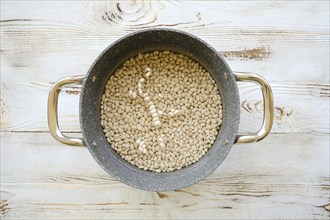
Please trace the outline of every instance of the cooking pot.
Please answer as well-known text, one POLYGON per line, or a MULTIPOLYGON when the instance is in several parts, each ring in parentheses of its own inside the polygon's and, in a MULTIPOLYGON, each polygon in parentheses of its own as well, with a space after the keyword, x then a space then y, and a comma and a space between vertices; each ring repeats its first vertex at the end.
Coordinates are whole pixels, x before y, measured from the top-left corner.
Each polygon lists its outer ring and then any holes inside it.
POLYGON ((273 121, 274 112, 272 91, 266 80, 256 74, 238 73, 233 73, 225 61, 218 52, 205 42, 195 36, 181 31, 170 29, 150 29, 132 33, 118 40, 104 50, 97 58, 90 68, 87 74, 82 76, 75 76, 62 79, 55 83, 51 89, 48 100, 48 122, 50 131, 54 138, 63 143, 76 146, 87 146, 94 158, 109 174, 125 184, 141 189, 153 191, 167 191, 182 188, 198 182, 213 172, 223 161, 231 149, 234 143, 248 143, 260 141, 267 136, 271 129, 273 121), (171 172, 159 173, 143 170, 124 161, 110 145, 104 135, 100 121, 100 105, 105 86, 110 76, 128 59, 143 52, 168 50, 185 55, 201 64, 212 76, 217 84, 222 101, 223 109, 222 125, 219 130, 216 140, 208 151, 199 161, 182 169, 171 172), (256 134, 237 135, 240 121, 240 105, 237 81, 250 81, 260 85, 263 96, 264 115, 261 128, 256 134), (82 84, 80 99, 80 122, 83 138, 74 138, 63 135, 59 128, 57 116, 58 97, 61 87, 69 84, 82 84))

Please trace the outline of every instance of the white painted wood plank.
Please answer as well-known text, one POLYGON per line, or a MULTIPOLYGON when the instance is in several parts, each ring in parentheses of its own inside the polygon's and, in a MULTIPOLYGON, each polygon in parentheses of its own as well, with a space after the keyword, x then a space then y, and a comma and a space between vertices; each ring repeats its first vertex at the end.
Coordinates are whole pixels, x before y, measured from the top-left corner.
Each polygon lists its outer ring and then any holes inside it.
MULTIPOLYGON (((322 83, 329 82, 329 67, 328 63, 329 57, 329 42, 298 42, 294 41, 290 42, 270 42, 266 44, 258 43, 264 39, 254 38, 256 42, 250 45, 243 41, 246 36, 239 36, 236 42, 228 42, 226 38, 222 40, 223 45, 217 45, 213 42, 217 37, 210 39, 202 38, 212 45, 214 48, 224 55, 226 60, 233 71, 250 72, 256 73, 262 75, 269 81, 275 83, 322 83), (242 59, 240 54, 245 54, 242 59)), ((68 45, 60 45, 57 43, 51 43, 45 46, 39 45, 33 45, 33 42, 23 42, 15 36, 10 41, 1 35, 3 48, 9 43, 18 46, 23 44, 32 46, 33 48, 20 49, 16 51, 12 48, 1 53, 1 80, 9 83, 20 82, 31 82, 36 81, 36 78, 40 80, 55 81, 61 78, 72 75, 82 75, 87 73, 93 62, 104 49, 123 35, 109 39, 103 39, 89 46, 75 38, 70 40, 65 37, 58 39, 71 45, 79 42, 78 49, 73 49, 68 45), (56 47, 56 51, 42 51, 43 47, 56 47)), ((39 37, 40 33, 36 33, 31 36, 37 35, 39 37)), ((36 41, 42 41, 41 38, 36 41)))
POLYGON ((204 219, 210 218, 235 219, 328 219, 329 213, 325 207, 329 202, 329 142, 328 135, 310 135, 294 134, 272 135, 263 141, 255 144, 235 145, 227 158, 214 173, 198 184, 173 192, 154 193, 134 189, 116 181, 98 166, 86 148, 69 147, 58 143, 47 133, 17 133, 1 132, 1 196, 2 204, 1 214, 5 219, 22 218, 23 212, 25 219, 31 218, 36 219, 80 219, 97 218, 116 219, 120 218, 143 219, 167 218, 204 219))
POLYGON ((279 2, 271 1, 257 3, 253 1, 235 2, 225 1, 219 2, 205 1, 194 1, 194 5, 189 1, 176 2, 172 1, 138 1, 134 2, 126 1, 98 1, 100 2, 89 1, 59 2, 61 1, 49 2, 36 2, 17 1, 13 2, 9 1, 3 2, 1 11, 3 20, 18 19, 37 19, 41 17, 48 19, 55 22, 59 22, 64 19, 71 20, 70 24, 85 23, 91 26, 94 24, 96 29, 108 25, 114 25, 113 29, 102 30, 105 32, 110 31, 117 33, 128 32, 132 29, 144 27, 164 26, 183 27, 187 27, 196 24, 190 28, 199 28, 198 24, 202 26, 208 24, 216 25, 221 24, 225 27, 236 27, 240 29, 244 26, 247 28, 263 27, 288 28, 310 31, 321 28, 326 31, 329 19, 328 12, 329 1, 320 1, 307 1, 301 2, 283 1, 279 2), (95 23, 88 23, 93 19, 95 23))
MULTIPOLYGON (((275 118, 272 133, 288 133, 292 132, 297 133, 329 133, 330 108, 329 104, 330 86, 325 84, 272 84, 275 103, 275 118)), ((51 86, 50 82, 35 81, 31 83, 1 83, 1 131, 48 131, 47 118, 47 105, 48 93, 51 86)), ((255 85, 251 83, 239 83, 239 87, 241 102, 241 119, 240 132, 256 132, 261 126, 263 115, 263 107, 260 89, 255 85)), ((60 127, 65 131, 80 132, 79 117, 79 94, 80 90, 79 86, 72 86, 64 89, 60 96, 59 103, 59 117, 60 127)))

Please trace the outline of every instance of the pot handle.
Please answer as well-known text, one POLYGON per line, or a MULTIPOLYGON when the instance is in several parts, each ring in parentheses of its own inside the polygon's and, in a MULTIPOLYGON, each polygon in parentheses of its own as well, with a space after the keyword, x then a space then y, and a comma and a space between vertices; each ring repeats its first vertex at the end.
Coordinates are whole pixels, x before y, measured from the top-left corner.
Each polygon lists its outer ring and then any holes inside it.
POLYGON ((243 135, 237 135, 235 142, 236 143, 250 143, 257 142, 265 138, 269 133, 272 127, 274 116, 274 105, 273 96, 271 88, 269 84, 265 79, 260 76, 256 74, 247 73, 235 72, 234 74, 237 81, 249 81, 253 82, 257 84, 261 87, 263 97, 264 113, 262 126, 260 130, 255 134, 243 135))
POLYGON ((76 76, 64 78, 56 82, 52 87, 49 93, 48 100, 48 124, 50 132, 55 139, 62 143, 75 146, 84 146, 83 139, 81 138, 76 138, 65 136, 60 130, 58 124, 58 113, 57 115, 58 107, 58 97, 60 92, 60 88, 65 85, 70 84, 81 84, 84 78, 83 74, 80 76, 76 76))

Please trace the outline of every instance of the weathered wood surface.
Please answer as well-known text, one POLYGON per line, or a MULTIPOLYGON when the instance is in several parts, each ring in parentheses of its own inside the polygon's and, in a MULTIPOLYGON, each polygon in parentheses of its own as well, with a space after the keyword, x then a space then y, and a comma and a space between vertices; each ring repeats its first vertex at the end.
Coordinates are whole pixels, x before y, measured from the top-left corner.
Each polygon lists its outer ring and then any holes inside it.
POLYGON ((248 145, 235 145, 223 164, 212 174, 200 183, 194 185, 178 191, 157 193, 138 190, 117 182, 98 166, 91 156, 86 148, 77 148, 60 145, 47 133, 18 133, 2 132, 1 141, 7 145, 1 148, 1 177, 6 180, 1 184, 3 208, 2 215, 8 218, 20 218, 24 212, 24 218, 48 218, 59 219, 64 217, 81 219, 88 218, 193 218, 236 218, 267 219, 271 218, 286 219, 290 218, 299 219, 326 219, 329 215, 326 206, 329 202, 329 142, 328 135, 316 135, 292 134, 289 139, 287 134, 275 134, 270 136, 262 142, 248 145), (287 144, 280 144, 284 138, 287 144))
MULTIPOLYGON (((1 135, 1 191, 0 214, 4 219, 40 219, 151 218, 161 218, 284 219, 329 219, 330 202, 329 155, 330 86, 329 67, 329 1, 236 1, 232 2, 220 1, 31 1, 1 1, 0 43, 1 65, 0 129, 1 135), (133 189, 116 181, 99 167, 85 148, 69 147, 56 142, 48 132, 46 113, 48 91, 55 81, 66 76, 85 74, 93 61, 103 49, 125 34, 150 27, 168 27, 183 30, 201 37, 221 53, 234 71, 253 72, 261 75, 269 81, 273 89, 275 102, 275 120, 271 135, 260 143, 245 145, 235 145, 226 160, 215 172, 202 182, 177 192, 155 193, 133 189)), ((247 83, 239 83, 241 98, 241 132, 256 131, 262 122, 262 108, 261 95, 257 86, 247 83)), ((60 96, 59 111, 61 128, 68 132, 79 133, 78 111, 79 87, 73 86, 64 89, 60 96)))
MULTIPOLYGON (((307 133, 311 132, 326 133, 329 131, 329 108, 330 86, 326 84, 295 84, 291 85, 287 84, 282 85, 278 84, 272 84, 275 102, 275 119, 272 133, 307 133)), ((32 82, 29 83, 2 83, 1 100, 3 104, 1 108, 1 131, 48 131, 47 118, 47 103, 48 93, 52 83, 32 82)), ((240 83, 241 105, 241 118, 240 131, 243 133, 257 131, 261 125, 263 116, 263 106, 261 93, 259 88, 255 85, 251 83, 240 83)), ((80 131, 79 120, 79 98, 80 88, 77 86, 72 86, 64 89, 60 96, 59 105, 59 120, 62 130, 72 132, 80 131)))

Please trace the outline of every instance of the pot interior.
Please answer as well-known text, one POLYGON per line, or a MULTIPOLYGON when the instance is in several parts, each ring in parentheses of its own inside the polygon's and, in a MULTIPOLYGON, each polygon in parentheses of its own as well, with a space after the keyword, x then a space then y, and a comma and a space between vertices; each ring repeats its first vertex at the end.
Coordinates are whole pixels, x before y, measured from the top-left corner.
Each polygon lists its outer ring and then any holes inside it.
POLYGON ((229 67, 220 55, 211 47, 208 44, 192 35, 179 31, 167 29, 152 29, 131 34, 117 41, 104 50, 92 65, 84 81, 80 101, 80 117, 82 132, 86 145, 97 162, 111 175, 117 179, 131 186, 146 190, 155 191, 165 191, 177 189, 193 184, 201 180, 207 176, 218 167, 228 154, 235 140, 237 134, 239 123, 239 96, 236 81, 229 67), (142 53, 154 51, 168 50, 185 55, 201 64, 212 76, 216 82, 222 99, 223 111, 223 121, 218 133, 217 138, 213 145, 203 157, 195 163, 187 167, 172 172, 160 173, 145 171, 137 167, 130 164, 124 160, 115 152, 107 141, 103 132, 100 121, 100 108, 101 98, 106 84, 110 76, 128 59, 142 53))

